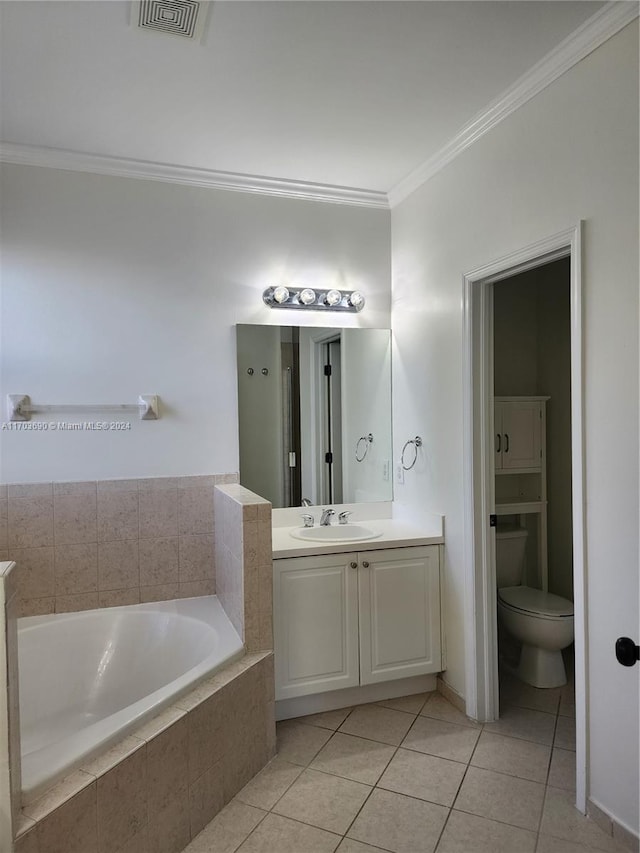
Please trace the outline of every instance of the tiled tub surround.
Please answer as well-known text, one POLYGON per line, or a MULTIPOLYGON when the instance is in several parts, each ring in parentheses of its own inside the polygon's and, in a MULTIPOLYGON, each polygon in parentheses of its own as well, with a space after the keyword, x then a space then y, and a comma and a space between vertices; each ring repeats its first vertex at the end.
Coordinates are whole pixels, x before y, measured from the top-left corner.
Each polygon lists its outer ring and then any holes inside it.
POLYGON ((20 720, 22 763, 22 803, 26 805, 41 796, 54 783, 152 717, 202 681, 244 656, 243 644, 216 596, 201 597, 63 614, 28 617, 19 620, 18 635, 20 681, 20 720), (56 666, 42 667, 42 649, 55 650, 56 666))
POLYGON ((16 584, 17 573, 14 562, 0 562, 0 648, 0 851, 10 850, 13 834, 13 829, 18 817, 20 798, 20 738, 17 723, 19 698, 17 640, 17 608, 18 598, 16 584))
POLYGON ((275 734, 273 694, 273 653, 264 652, 248 655, 207 680, 107 752, 70 774, 42 797, 22 810, 14 853, 179 853, 235 795, 275 754, 275 734))
POLYGON ((217 521, 215 551, 217 593, 233 625, 244 640, 248 652, 273 648, 272 592, 273 576, 272 551, 271 504, 240 485, 219 485, 215 491, 215 516, 217 521))
POLYGON ((202 476, 0 485, 0 560, 15 560, 18 568, 19 615, 37 615, 211 594, 215 592, 215 540, 214 491, 215 485, 237 481, 237 473, 202 476))

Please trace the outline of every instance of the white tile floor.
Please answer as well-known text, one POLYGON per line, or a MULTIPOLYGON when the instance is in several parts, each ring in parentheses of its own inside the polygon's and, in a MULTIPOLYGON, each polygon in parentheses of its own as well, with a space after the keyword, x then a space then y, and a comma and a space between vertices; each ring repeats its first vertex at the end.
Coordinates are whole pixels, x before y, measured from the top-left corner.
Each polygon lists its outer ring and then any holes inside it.
POLYGON ((576 853, 580 851, 624 851, 620 845, 574 808, 575 756, 573 688, 540 691, 508 678, 501 683, 501 719, 494 724, 475 725, 437 693, 423 694, 278 723, 278 755, 191 843, 184 853, 378 853, 576 853))

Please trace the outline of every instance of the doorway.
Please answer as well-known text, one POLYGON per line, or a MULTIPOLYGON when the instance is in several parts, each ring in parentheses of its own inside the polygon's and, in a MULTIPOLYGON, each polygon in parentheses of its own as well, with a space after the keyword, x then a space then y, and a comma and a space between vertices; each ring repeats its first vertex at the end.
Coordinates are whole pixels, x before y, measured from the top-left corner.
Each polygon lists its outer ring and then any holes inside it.
POLYGON ((464 416, 465 533, 468 579, 465 605, 467 626, 466 643, 467 674, 466 681, 467 714, 481 721, 497 720, 499 713, 499 697, 496 574, 496 536, 492 521, 496 504, 494 407, 493 308, 494 287, 497 283, 562 259, 568 261, 570 272, 571 493, 575 654, 576 718, 576 805, 582 812, 586 810, 586 763, 587 745, 586 712, 585 569, 584 532, 582 345, 581 262, 581 230, 578 226, 491 262, 464 276, 465 357, 464 416))

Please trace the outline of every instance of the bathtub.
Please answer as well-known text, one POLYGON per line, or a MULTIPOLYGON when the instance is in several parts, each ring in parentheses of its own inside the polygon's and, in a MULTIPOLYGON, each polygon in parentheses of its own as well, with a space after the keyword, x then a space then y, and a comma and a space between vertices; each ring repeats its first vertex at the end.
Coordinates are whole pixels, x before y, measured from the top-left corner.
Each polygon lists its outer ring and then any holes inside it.
POLYGON ((47 616, 26 617, 18 620, 18 642, 23 803, 31 802, 57 780, 140 725, 200 681, 245 654, 243 645, 216 596, 202 597, 47 616))

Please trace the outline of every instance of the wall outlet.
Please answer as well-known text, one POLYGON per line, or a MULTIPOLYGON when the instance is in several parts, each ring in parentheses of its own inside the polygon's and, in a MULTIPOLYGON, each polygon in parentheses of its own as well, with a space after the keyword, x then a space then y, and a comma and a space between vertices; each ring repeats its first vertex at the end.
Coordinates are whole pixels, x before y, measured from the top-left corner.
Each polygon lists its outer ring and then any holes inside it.
POLYGON ((395 480, 396 484, 404 484, 404 470, 403 466, 401 462, 397 462, 395 468, 395 480))

